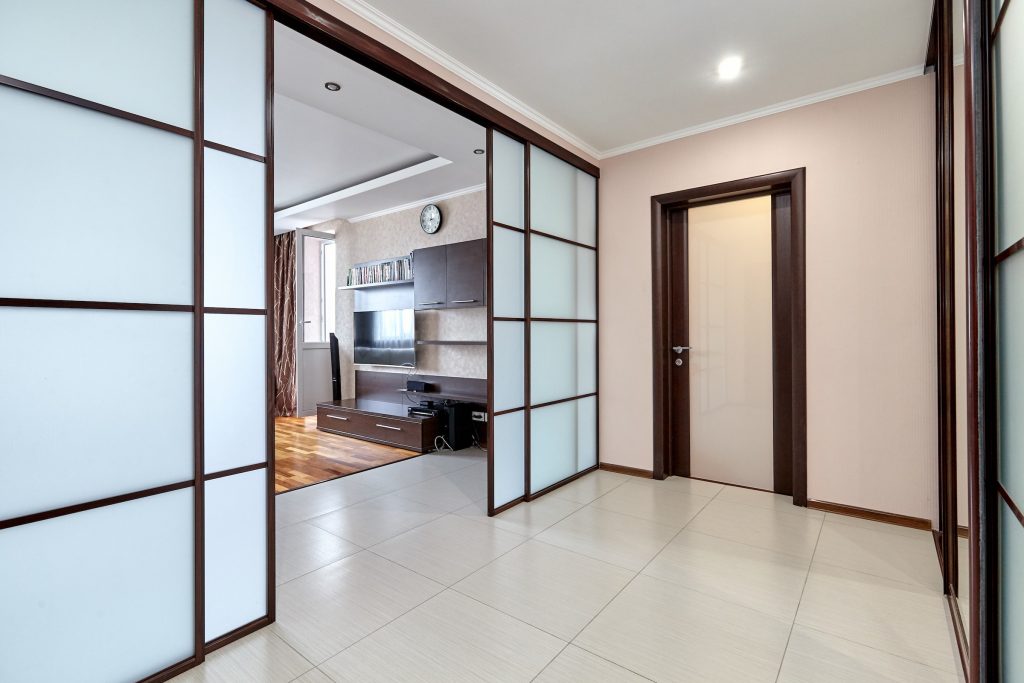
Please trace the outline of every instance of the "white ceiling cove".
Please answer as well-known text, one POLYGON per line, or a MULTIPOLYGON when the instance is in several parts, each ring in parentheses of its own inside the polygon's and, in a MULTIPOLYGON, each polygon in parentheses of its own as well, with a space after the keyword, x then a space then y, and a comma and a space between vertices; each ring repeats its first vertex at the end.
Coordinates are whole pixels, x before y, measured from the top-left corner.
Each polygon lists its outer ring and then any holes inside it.
POLYGON ((290 29, 277 24, 275 28, 275 182, 274 195, 276 231, 308 226, 335 218, 351 219, 478 187, 486 180, 486 157, 472 152, 487 145, 484 128, 410 91, 290 29), (343 86, 339 92, 328 91, 323 85, 330 80, 343 86))
POLYGON ((933 0, 646 0, 630 2, 619 0, 475 0, 336 0, 372 22, 600 159, 655 143, 921 74, 928 40, 933 0), (730 54, 742 56, 745 65, 739 78, 725 83, 716 77, 717 63, 730 54))

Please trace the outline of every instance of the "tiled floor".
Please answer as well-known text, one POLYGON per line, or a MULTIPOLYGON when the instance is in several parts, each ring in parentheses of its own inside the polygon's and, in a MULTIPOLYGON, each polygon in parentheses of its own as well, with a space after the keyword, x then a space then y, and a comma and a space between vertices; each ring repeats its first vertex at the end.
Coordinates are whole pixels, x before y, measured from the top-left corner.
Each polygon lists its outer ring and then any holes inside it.
POLYGON ((203 666, 180 677, 180 681, 329 683, 333 681, 788 681, 958 681, 933 543, 930 534, 793 507, 784 497, 681 478, 659 482, 599 471, 497 518, 486 518, 486 465, 480 452, 464 451, 457 454, 429 455, 278 496, 278 620, 273 626, 213 653, 203 666))

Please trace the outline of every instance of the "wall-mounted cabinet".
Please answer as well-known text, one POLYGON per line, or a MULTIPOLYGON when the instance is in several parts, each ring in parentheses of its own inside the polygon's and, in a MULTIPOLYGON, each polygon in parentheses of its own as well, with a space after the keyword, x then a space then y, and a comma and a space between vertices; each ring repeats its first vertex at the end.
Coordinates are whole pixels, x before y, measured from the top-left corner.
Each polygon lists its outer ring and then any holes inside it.
POLYGON ((479 307, 486 305, 487 258, 486 239, 480 239, 420 249, 413 251, 415 309, 420 310, 479 307))

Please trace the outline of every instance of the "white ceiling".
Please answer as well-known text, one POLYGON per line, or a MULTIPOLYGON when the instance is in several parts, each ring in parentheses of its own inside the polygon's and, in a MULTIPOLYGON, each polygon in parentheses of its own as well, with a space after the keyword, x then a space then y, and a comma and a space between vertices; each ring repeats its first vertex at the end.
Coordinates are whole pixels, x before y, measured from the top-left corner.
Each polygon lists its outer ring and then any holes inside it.
POLYGON ((402 87, 290 29, 277 24, 275 28, 275 211, 358 185, 371 188, 340 199, 274 219, 277 231, 313 225, 330 219, 359 217, 481 185, 486 180, 485 156, 472 153, 486 144, 484 128, 402 87), (422 173, 394 174, 398 182, 374 182, 379 178, 438 157, 448 161, 422 173), (329 80, 341 84, 341 92, 329 92, 323 85, 329 80))
POLYGON ((535 119, 546 124, 598 158, 748 118, 920 74, 925 59, 933 0, 517 0, 513 2, 498 0, 336 0, 535 119), (715 70, 722 57, 740 54, 746 66, 738 80, 719 82, 715 70))

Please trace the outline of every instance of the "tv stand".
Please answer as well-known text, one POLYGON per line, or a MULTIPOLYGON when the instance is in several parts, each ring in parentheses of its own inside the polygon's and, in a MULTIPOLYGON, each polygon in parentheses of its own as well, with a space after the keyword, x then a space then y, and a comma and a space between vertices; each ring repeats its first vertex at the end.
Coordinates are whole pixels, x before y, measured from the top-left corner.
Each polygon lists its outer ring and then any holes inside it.
POLYGON ((319 403, 317 407, 317 428, 323 431, 411 450, 422 453, 433 450, 438 428, 437 419, 433 417, 408 416, 408 405, 368 399, 343 399, 319 403))

